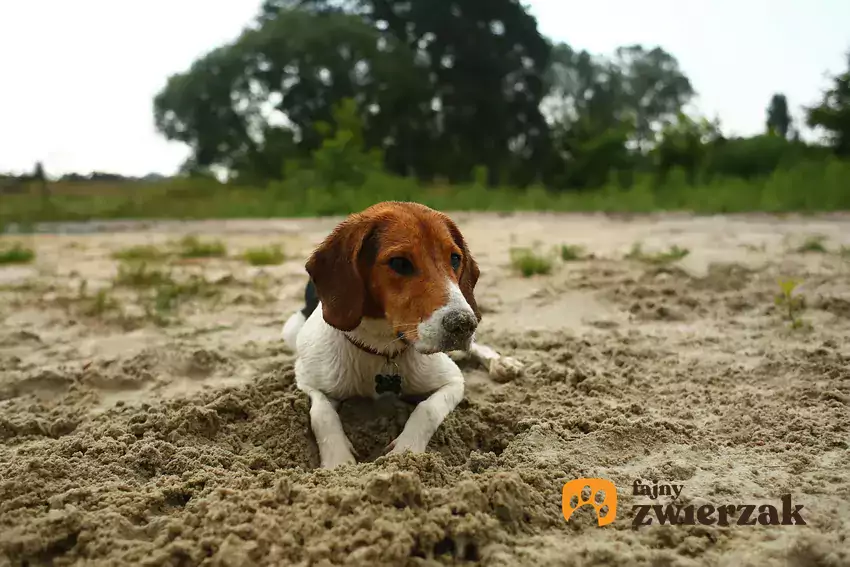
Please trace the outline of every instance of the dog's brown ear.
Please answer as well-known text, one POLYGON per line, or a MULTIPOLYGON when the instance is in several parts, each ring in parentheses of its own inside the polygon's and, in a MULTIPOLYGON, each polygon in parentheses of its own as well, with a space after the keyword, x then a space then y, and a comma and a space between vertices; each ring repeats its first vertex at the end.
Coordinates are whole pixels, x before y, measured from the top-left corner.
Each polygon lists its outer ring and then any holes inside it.
POLYGON ((368 291, 363 259, 364 246, 373 231, 373 222, 354 214, 336 227, 317 248, 309 258, 305 267, 315 286, 317 294, 322 305, 323 318, 329 325, 343 331, 350 331, 357 327, 362 320, 368 291))
POLYGON ((480 274, 479 268, 470 251, 461 232, 457 226, 447 215, 445 219, 453 239, 458 247, 461 248, 463 255, 463 261, 458 282, 459 287, 467 302, 470 306, 475 314, 480 323, 482 315, 477 305, 474 294, 474 289, 480 274))

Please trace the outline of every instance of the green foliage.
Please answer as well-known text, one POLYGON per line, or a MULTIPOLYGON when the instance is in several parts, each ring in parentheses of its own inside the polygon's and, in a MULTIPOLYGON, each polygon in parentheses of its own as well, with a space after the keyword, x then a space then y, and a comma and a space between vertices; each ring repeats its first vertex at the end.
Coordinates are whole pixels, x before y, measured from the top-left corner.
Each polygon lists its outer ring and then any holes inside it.
POLYGON ((383 158, 382 153, 378 148, 367 152, 364 147, 363 123, 358 114, 356 103, 351 99, 345 99, 333 109, 334 125, 322 121, 316 124, 317 131, 325 137, 319 149, 312 154, 312 168, 315 172, 317 182, 333 191, 337 186, 358 187, 364 184, 370 173, 381 171, 383 158))
POLYGON ((784 139, 788 138, 791 130, 792 119, 789 112, 787 98, 781 92, 773 95, 767 110, 767 116, 766 127, 768 134, 777 135, 784 139))
POLYGON ((83 302, 82 313, 87 316, 94 317, 100 317, 109 312, 120 311, 120 305, 116 299, 112 297, 107 289, 101 289, 96 292, 94 296, 90 298, 86 297, 83 302))
POLYGON ((219 290, 202 276, 192 274, 186 281, 179 281, 172 279, 163 282, 155 288, 152 304, 147 307, 148 315, 156 320, 168 313, 173 311, 185 300, 198 297, 203 298, 210 298, 215 297, 219 294, 219 290))
POLYGON ((803 320, 801 315, 805 308, 805 297, 801 294, 797 292, 798 286, 803 282, 793 279, 785 279, 778 281, 779 285, 780 291, 775 298, 775 304, 784 309, 784 317, 789 323, 792 329, 799 329, 810 328, 810 325, 803 320))
POLYGON ((524 277, 530 277, 534 275, 547 275, 551 273, 553 268, 553 263, 551 258, 542 254, 533 248, 525 247, 515 247, 510 249, 510 255, 512 268, 524 277))
POLYGON ((562 244, 560 248, 560 256, 562 260, 566 262, 571 261, 579 260, 584 258, 584 251, 583 247, 576 245, 572 245, 562 244))
POLYGON ((226 247, 220 240, 204 241, 193 235, 187 235, 179 241, 179 256, 183 258, 207 258, 222 257, 226 255, 226 247))
POLYGON ((20 243, 16 242, 10 245, 0 242, 0 265, 17 264, 24 264, 31 263, 35 257, 35 253, 32 249, 25 247, 20 243))
MULTIPOLYGON (((537 22, 518 1, 480 0, 464 6, 430 0, 265 0, 258 16, 236 39, 203 55, 182 73, 172 75, 154 100, 155 127, 168 139, 185 143, 192 150, 183 170, 186 190, 174 207, 191 215, 217 210, 230 199, 249 216, 273 216, 278 211, 339 215, 383 194, 414 195, 417 198, 445 199, 444 190, 432 186, 447 182, 467 197, 477 197, 466 206, 497 207, 509 201, 522 201, 524 206, 593 202, 605 207, 677 207, 723 211, 768 207, 771 210, 814 206, 830 209, 847 200, 846 193, 834 192, 842 167, 827 161, 824 148, 802 142, 793 130, 787 97, 775 93, 767 109, 767 134, 750 138, 725 139, 718 123, 684 113, 696 92, 675 57, 658 46, 624 45, 607 58, 561 44, 553 45, 538 33, 537 22), (260 196, 226 199, 218 196, 201 206, 191 186, 216 185, 210 174, 220 169, 227 174, 227 186, 264 193, 260 196), (813 190, 828 201, 819 204, 815 195, 791 186, 799 182, 799 170, 827 169, 815 175, 826 178, 826 187, 813 190), (551 190, 580 191, 594 194, 553 196, 551 190), (432 187, 432 195, 419 188, 419 183, 432 187)), ((850 155, 850 71, 835 78, 835 86, 808 112, 807 123, 825 129, 836 155, 850 155)), ((100 215, 131 216, 154 207, 130 198, 115 207, 99 205, 100 215)), ((29 214, 35 218, 68 214, 68 208, 52 211, 43 205, 29 214)), ((63 199, 50 198, 50 209, 63 199)))
POLYGON ((350 214, 384 200, 414 200, 442 210, 507 212, 528 210, 582 212, 617 212, 646 213, 656 211, 688 211, 700 214, 757 212, 771 213, 845 211, 850 209, 850 163, 834 159, 803 161, 750 180, 731 176, 698 177, 694 185, 687 183, 687 175, 674 169, 661 183, 652 172, 637 175, 626 183, 614 176, 603 188, 581 191, 554 191, 538 185, 522 189, 509 187, 490 188, 473 185, 422 185, 411 179, 380 173, 371 174, 360 188, 340 186, 332 191, 317 184, 304 186, 299 179, 277 182, 265 188, 226 185, 216 181, 179 179, 163 183, 136 186, 131 193, 115 185, 84 193, 76 191, 65 193, 61 184, 56 185, 51 210, 41 209, 39 197, 30 195, 4 195, 0 215, 0 223, 16 222, 23 217, 36 221, 84 221, 90 219, 153 218, 200 219, 295 217, 350 214))
POLYGON ((150 268, 146 262, 137 262, 127 263, 119 265, 117 274, 113 282, 119 286, 142 288, 149 287, 155 287, 172 281, 171 274, 160 269, 150 268))
POLYGON ((626 256, 627 259, 640 261, 646 263, 656 265, 666 265, 679 260, 685 257, 689 254, 689 250, 681 248, 677 245, 673 245, 666 251, 662 252, 648 253, 644 252, 643 248, 641 243, 635 243, 629 252, 626 256))
POLYGON ((711 145, 715 144, 720 137, 719 126, 716 121, 712 122, 705 118, 695 119, 680 111, 676 114, 675 119, 666 124, 659 134, 659 141, 650 154, 654 159, 654 165, 663 180, 673 169, 679 169, 687 173, 687 183, 694 184, 700 168, 707 158, 711 145))
POLYGON ((280 246, 268 246, 266 247, 252 248, 245 251, 243 255, 245 261, 254 266, 258 266, 277 265, 283 263, 285 256, 280 246))
POLYGON ((514 0, 492 0, 462 12, 449 4, 435 5, 427 0, 415 0, 397 11, 392 3, 366 1, 342 7, 329 0, 266 1, 256 25, 245 29, 237 39, 203 56, 185 72, 172 76, 154 101, 156 126, 169 139, 185 142, 194 151, 186 169, 203 171, 215 166, 223 167, 244 184, 256 184, 281 179, 286 161, 315 159, 317 170, 330 185, 351 175, 348 145, 353 141, 346 127, 315 155, 327 137, 319 125, 333 120, 334 108, 347 99, 354 99, 364 123, 362 144, 366 151, 379 150, 384 166, 393 172, 428 179, 436 175, 465 180, 475 164, 486 164, 492 171, 511 160, 510 143, 523 135, 529 148, 540 146, 547 133, 538 106, 544 94, 538 79, 548 59, 549 44, 538 33, 535 20, 514 0), (508 81, 516 86, 510 101, 504 100, 508 81), (431 107, 435 100, 442 101, 439 113, 431 107))
POLYGON ((169 255, 167 253, 152 245, 138 245, 125 248, 115 252, 112 256, 114 259, 126 261, 146 261, 151 262, 163 260, 169 255))
POLYGON ((796 250, 801 253, 807 253, 811 252, 818 253, 826 253, 827 250, 824 244, 825 240, 825 237, 820 235, 814 235, 807 238, 796 250))
POLYGON ((807 124, 811 127, 818 127, 824 130, 828 141, 837 155, 845 157, 850 156, 850 52, 847 56, 848 70, 833 78, 833 86, 824 92, 821 102, 817 105, 807 108, 807 124))

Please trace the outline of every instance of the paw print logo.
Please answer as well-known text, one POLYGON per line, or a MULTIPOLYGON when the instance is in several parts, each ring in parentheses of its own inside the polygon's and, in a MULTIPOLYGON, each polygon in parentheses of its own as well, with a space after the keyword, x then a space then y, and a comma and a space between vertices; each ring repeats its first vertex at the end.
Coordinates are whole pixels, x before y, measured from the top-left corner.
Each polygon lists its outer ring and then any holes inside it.
POLYGON ((565 520, 569 521, 573 513, 579 508, 588 504, 594 507, 597 517, 597 523, 600 527, 611 523, 616 519, 617 501, 617 495, 615 485, 610 480, 595 478, 580 478, 568 482, 564 485, 562 495, 562 510, 565 520))

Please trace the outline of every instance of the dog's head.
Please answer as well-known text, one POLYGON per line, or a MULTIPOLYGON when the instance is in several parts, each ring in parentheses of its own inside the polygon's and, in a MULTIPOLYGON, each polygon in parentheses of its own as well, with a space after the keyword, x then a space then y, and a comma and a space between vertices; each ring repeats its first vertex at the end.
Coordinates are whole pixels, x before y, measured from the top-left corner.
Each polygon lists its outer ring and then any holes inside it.
POLYGON ((356 329, 364 318, 385 319, 395 334, 423 353, 468 349, 481 316, 474 295, 474 288, 479 277, 479 269, 455 223, 446 215, 417 203, 383 202, 350 216, 334 229, 307 261, 306 268, 315 286, 321 303, 324 321, 343 332, 356 329))

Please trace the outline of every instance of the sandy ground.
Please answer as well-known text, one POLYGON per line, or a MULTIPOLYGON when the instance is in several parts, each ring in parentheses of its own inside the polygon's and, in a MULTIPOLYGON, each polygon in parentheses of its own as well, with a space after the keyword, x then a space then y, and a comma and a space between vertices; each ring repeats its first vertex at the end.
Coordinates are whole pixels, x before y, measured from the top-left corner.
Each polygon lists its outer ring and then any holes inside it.
POLYGON ((665 216, 633 218, 535 214, 454 214, 483 270, 476 295, 485 313, 479 339, 526 364, 523 376, 500 384, 466 361, 467 397, 442 425, 425 454, 384 457, 379 449, 398 434, 411 408, 400 402, 349 402, 340 408, 344 426, 364 462, 332 472, 317 470, 317 452, 309 430, 307 400, 293 386, 293 358, 278 337, 283 321, 302 301, 305 257, 339 219, 132 224, 65 227, 72 233, 23 237, 39 253, 33 266, 0 267, 0 565, 562 565, 849 565, 850 554, 850 259, 838 250, 850 244, 850 217, 806 218, 665 216), (635 505, 668 503, 632 494, 634 480, 684 485, 678 504, 772 504, 782 511, 781 494, 790 494, 807 525, 632 525, 635 505), (188 282, 169 312, 157 309, 156 289, 114 285, 119 263, 110 254, 131 245, 152 244, 164 249, 188 232, 226 242, 228 258, 165 261, 176 281, 188 282), (583 507, 567 523, 561 512, 563 483, 580 477, 601 477, 616 483, 619 501, 616 522, 599 528, 591 507, 583 507), (552 274, 525 278, 511 271, 509 249, 536 243, 546 252, 558 244, 583 245, 593 258, 556 264, 552 274), (779 278, 800 277, 805 305, 800 328, 794 330, 774 302, 779 278), (238 256, 246 247, 280 243, 290 257, 281 265, 254 268, 238 256), (665 266, 624 257, 638 240, 649 253, 675 244, 691 253, 665 266), (826 253, 796 250, 812 234, 823 234, 826 253))

